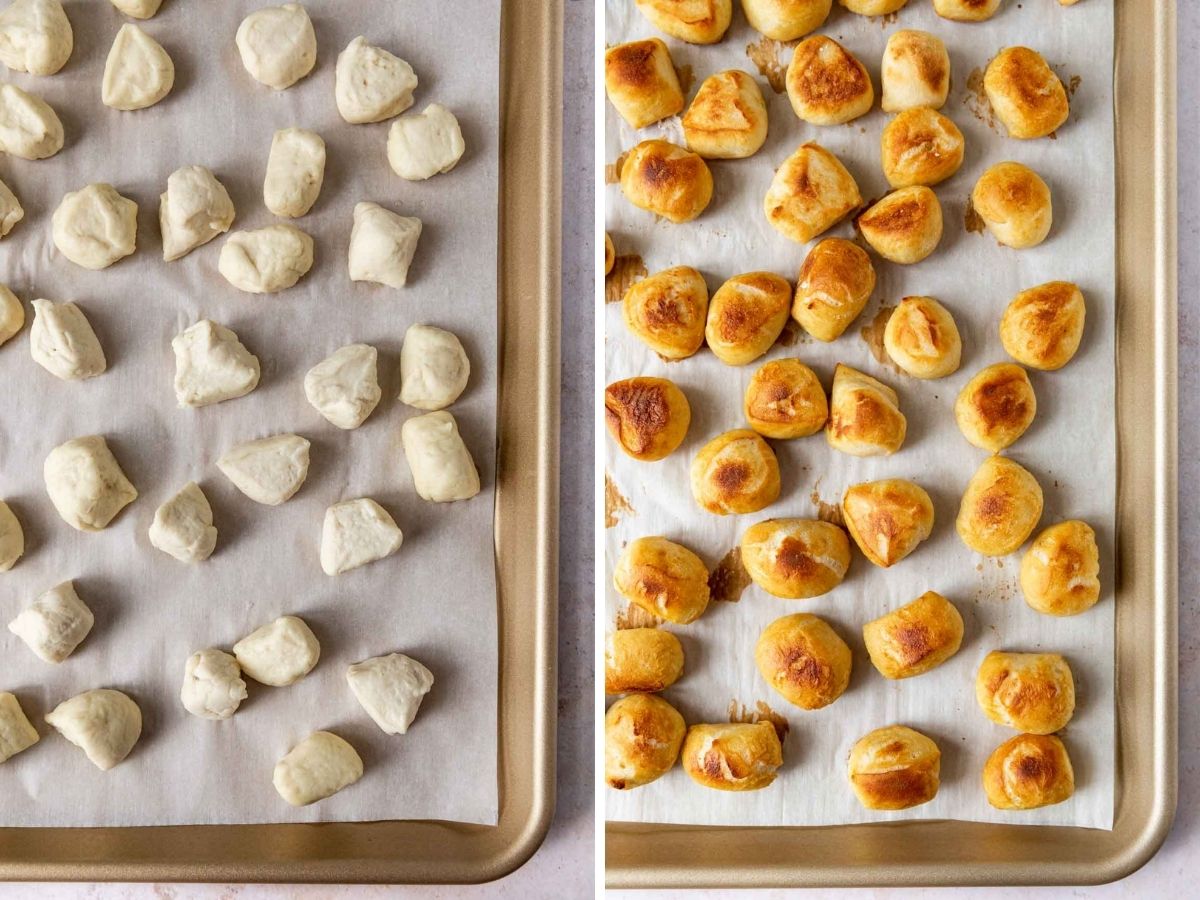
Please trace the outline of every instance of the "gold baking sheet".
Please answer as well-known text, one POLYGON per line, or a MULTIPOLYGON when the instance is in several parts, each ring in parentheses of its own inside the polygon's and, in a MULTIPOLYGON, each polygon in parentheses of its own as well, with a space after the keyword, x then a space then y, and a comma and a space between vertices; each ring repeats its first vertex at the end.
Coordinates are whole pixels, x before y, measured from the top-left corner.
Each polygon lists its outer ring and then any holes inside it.
POLYGON ((698 827, 610 823, 606 829, 606 881, 610 887, 722 887, 911 885, 1086 884, 1120 879, 1150 858, 1164 840, 1175 810, 1176 782, 1176 326, 1174 2, 1117 5, 1115 86, 1117 143, 1118 426, 1117 693, 1117 796, 1114 830, 953 822, 908 822, 847 826, 774 828, 698 827))
POLYGON ((539 846, 553 814, 557 547, 559 263, 561 96, 561 4, 508 0, 502 11, 500 253, 500 390, 495 531, 500 641, 499 752, 500 812, 497 826, 476 826, 430 821, 234 826, 183 826, 152 828, 0 829, 0 878, 10 880, 101 880, 335 882, 476 882, 498 878, 520 866, 539 846))

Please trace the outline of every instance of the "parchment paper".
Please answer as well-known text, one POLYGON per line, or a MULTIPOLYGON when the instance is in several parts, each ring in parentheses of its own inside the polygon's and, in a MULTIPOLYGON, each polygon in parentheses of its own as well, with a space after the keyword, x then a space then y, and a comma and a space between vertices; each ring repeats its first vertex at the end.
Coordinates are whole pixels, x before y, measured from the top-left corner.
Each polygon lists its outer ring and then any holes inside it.
POLYGON ((172 94, 149 110, 119 113, 100 104, 100 80, 109 46, 124 18, 108 2, 68 1, 77 46, 65 70, 50 78, 11 73, 10 81, 42 95, 60 112, 67 134, 65 150, 48 161, 0 160, 0 173, 25 205, 26 217, 0 245, 2 279, 27 303, 36 297, 78 301, 107 351, 108 372, 85 382, 60 382, 31 361, 27 328, 0 350, 0 489, 25 526, 28 554, 0 580, 0 619, 7 623, 40 592, 70 577, 96 616, 95 629, 74 655, 58 667, 42 663, 8 630, 0 631, 0 688, 14 691, 42 734, 41 743, 0 766, 0 825, 127 825, 431 818, 490 824, 496 820, 496 624, 492 517, 496 399, 497 90, 499 7, 490 1, 307 2, 319 44, 314 73, 282 93, 256 83, 243 69, 233 41, 240 19, 264 3, 170 1, 142 27, 172 55, 178 73, 172 94), (208 165, 229 189, 237 210, 234 230, 279 222, 262 204, 262 182, 273 130, 295 124, 321 133, 329 154, 324 187, 312 212, 293 223, 314 235, 316 265, 296 287, 272 296, 234 290, 216 271, 221 237, 177 262, 163 263, 157 216, 168 173, 187 163, 208 165), (473 367, 467 391, 451 409, 480 469, 484 491, 468 502, 434 505, 417 498, 399 442, 400 424, 415 411, 399 403, 398 353, 406 327, 418 321, 449 328, 462 338, 473 367), (452 108, 461 122, 468 151, 455 170, 422 183, 403 182, 386 165, 387 123, 351 126, 340 119, 333 99, 335 57, 359 33, 410 62, 420 78, 414 112, 435 101, 452 108), (250 696, 231 720, 213 723, 188 715, 177 699, 185 661, 197 648, 224 647, 283 613, 303 616, 321 641, 321 660, 311 674, 290 688, 249 684, 250 696), (66 439, 101 432, 141 496, 101 534, 78 534, 58 518, 44 490, 41 468, 48 450, 66 439), (229 326, 262 362, 262 384, 249 396, 198 410, 178 409, 174 400, 171 337, 204 316, 229 326), (138 251, 106 271, 88 272, 61 257, 51 241, 50 216, 63 193, 103 180, 139 203, 138 251), (146 716, 143 737, 126 762, 104 774, 41 720, 49 708, 80 691, 105 685, 130 692, 146 716), (355 340, 378 346, 383 400, 361 429, 343 432, 325 421, 304 399, 303 374, 333 350, 355 340), (236 442, 292 430, 312 440, 310 476, 295 498, 274 509, 251 502, 217 471, 214 460, 236 442), (404 290, 349 282, 346 259, 354 204, 369 199, 425 223, 408 285, 404 290), (358 705, 343 677, 349 663, 398 650, 427 663, 437 679, 408 735, 386 736, 358 705), (353 743, 366 763, 360 783, 305 810, 288 807, 271 787, 272 767, 294 744, 316 729, 331 729, 353 743), (392 513, 406 537, 393 557, 331 579, 317 563, 323 513, 330 503, 371 495, 392 513), (211 560, 188 567, 152 547, 146 534, 156 508, 190 479, 210 498, 220 534, 211 560))
MULTIPOLYGON (((915 2, 884 20, 852 16, 836 4, 822 32, 842 42, 869 68, 878 94, 880 60, 888 34, 899 28, 918 28, 942 36, 952 58, 953 84, 945 109, 967 138, 965 162, 957 175, 935 188, 943 206, 946 233, 933 256, 908 268, 874 257, 879 285, 860 319, 833 345, 802 339, 792 347, 774 347, 766 359, 795 355, 814 368, 828 389, 837 361, 860 369, 897 388, 908 423, 907 442, 893 457, 859 459, 830 450, 823 436, 771 443, 779 457, 784 490, 776 503, 754 516, 718 517, 700 510, 691 497, 687 469, 699 448, 718 433, 744 425, 740 402, 756 365, 727 368, 706 350, 683 362, 666 364, 626 331, 616 302, 606 308, 606 362, 609 381, 640 374, 673 378, 690 398, 693 419, 681 450, 659 464, 636 463, 606 439, 606 466, 630 507, 605 535, 609 575, 624 544, 638 536, 660 534, 685 543, 714 566, 753 521, 780 516, 816 517, 813 495, 836 505, 849 484, 887 477, 910 477, 930 491, 937 512, 933 535, 913 555, 887 571, 872 566, 856 549, 846 582, 829 594, 809 601, 780 601, 751 585, 737 604, 717 603, 692 626, 668 626, 685 644, 685 675, 666 695, 691 723, 728 720, 731 700, 751 708, 763 701, 790 723, 780 778, 765 791, 726 794, 696 786, 679 767, 646 788, 605 794, 609 820, 702 824, 815 825, 902 819, 954 819, 1111 828, 1114 796, 1113 533, 1115 506, 1112 56, 1113 10, 1102 0, 1062 9, 1057 2, 1006 2, 993 20, 976 25, 940 20, 928 4, 915 2), (1096 529, 1101 549, 1102 598, 1087 614, 1062 620, 1039 615, 1025 605, 1017 582, 1020 554, 994 561, 967 550, 953 527, 963 488, 986 454, 966 443, 953 421, 953 401, 964 382, 986 365, 1007 360, 997 334, 999 316, 1016 291, 1053 279, 1078 282, 1088 303, 1085 336, 1077 357, 1058 373, 1029 372, 1039 401, 1036 422, 1006 453, 1036 474, 1046 497, 1040 528, 1066 518, 1082 518, 1096 529), (980 660, 992 649, 1062 652, 1074 670, 1077 709, 1063 736, 1075 769, 1077 793, 1063 804, 1027 812, 1000 812, 987 805, 979 776, 990 751, 1016 733, 990 722, 975 703, 974 678, 980 660), (752 657, 758 635, 774 618, 803 610, 826 618, 855 651, 850 688, 832 705, 814 713, 792 707, 761 679, 752 657), (1054 140, 1019 141, 990 126, 968 81, 1001 47, 1019 43, 1038 49, 1073 90, 1070 118, 1054 140), (864 811, 849 788, 845 766, 850 746, 870 729, 904 723, 934 737, 942 752, 941 789, 931 803, 896 813, 864 811), (861 625, 933 589, 947 596, 963 614, 966 632, 960 652, 943 666, 915 679, 888 682, 873 669, 862 645, 861 625), (915 293, 936 296, 953 312, 965 344, 961 370, 944 380, 919 382, 876 360, 860 332, 881 309, 915 293), (1048 240, 1035 249, 1015 251, 963 228, 966 198, 984 168, 1005 159, 1020 160, 1042 175, 1053 191, 1054 225, 1048 240)), ((845 162, 867 200, 888 190, 879 165, 879 134, 888 117, 878 109, 847 125, 819 128, 800 122, 747 56, 747 45, 759 42, 735 3, 734 26, 721 44, 702 48, 667 39, 676 64, 695 73, 688 101, 704 76, 734 67, 755 74, 769 101, 770 131, 765 148, 749 160, 713 162, 714 201, 695 223, 672 226, 630 206, 615 184, 606 189, 607 224, 619 254, 640 254, 649 272, 684 263, 701 269, 712 291, 735 273, 765 268, 793 279, 807 251, 772 230, 761 205, 775 169, 799 144, 815 139, 845 162)), ((677 118, 635 135, 607 104, 606 160, 609 164, 638 140, 658 133, 683 143, 677 118)), ((607 41, 615 43, 655 34, 630 1, 607 3, 607 41)), ((625 602, 607 586, 607 627, 625 602)), ((853 226, 844 222, 829 234, 854 237, 853 226)), ((792 51, 784 46, 778 56, 785 68, 792 51)))

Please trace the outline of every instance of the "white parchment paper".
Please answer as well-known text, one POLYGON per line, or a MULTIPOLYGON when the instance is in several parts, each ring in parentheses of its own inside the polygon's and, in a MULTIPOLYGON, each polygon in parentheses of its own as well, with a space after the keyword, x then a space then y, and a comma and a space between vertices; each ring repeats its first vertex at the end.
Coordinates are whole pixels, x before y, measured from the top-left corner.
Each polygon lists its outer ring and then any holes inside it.
POLYGON ((256 83, 243 69, 233 41, 240 19, 264 3, 166 1, 158 15, 141 24, 174 58, 177 74, 173 93, 148 111, 118 112, 100 104, 100 81, 108 49, 124 17, 106 1, 68 0, 77 45, 64 71, 49 78, 10 73, 8 80, 45 97, 62 116, 66 148, 49 161, 0 160, 0 174, 23 202, 27 216, 0 245, 0 277, 27 303, 36 297, 78 301, 107 352, 109 371, 83 383, 60 382, 30 360, 27 328, 0 350, 0 491, 25 525, 28 553, 0 582, 0 618, 7 624, 36 594, 69 577, 96 615, 95 629, 74 655, 58 667, 42 663, 9 631, 0 629, 0 690, 14 691, 43 736, 39 744, 0 766, 0 825, 128 825, 432 818, 490 824, 496 820, 496 620, 492 521, 496 399, 497 96, 499 5, 488 0, 307 2, 318 39, 314 73, 282 93, 256 83), (316 239, 315 266, 297 287, 265 297, 238 292, 216 272, 221 237, 177 262, 163 263, 157 216, 168 173, 185 164, 208 165, 229 189, 237 210, 234 230, 276 223, 262 203, 262 182, 273 130, 291 125, 314 129, 326 139, 328 158, 324 187, 312 212, 294 223, 316 239), (480 470, 484 491, 468 502, 434 505, 417 498, 398 440, 401 421, 418 412, 399 403, 398 353, 406 327, 420 321, 451 329, 461 337, 473 364, 470 385, 452 409, 480 470), (358 34, 408 60, 419 76, 414 112, 438 101, 458 114, 468 150, 455 170, 418 184, 398 179, 385 162, 388 124, 348 125, 337 114, 333 93, 336 56, 358 34), (256 685, 233 719, 215 724, 188 715, 177 698, 186 658, 204 646, 224 647, 283 613, 303 616, 321 641, 321 662, 304 680, 284 689, 256 685), (141 496, 106 531, 78 534, 58 518, 43 488, 42 463, 50 449, 70 437, 102 433, 141 496), (204 316, 229 326, 262 362, 261 385, 245 397, 195 411, 175 407, 171 337, 204 316), (105 271, 88 272, 63 258, 51 241, 50 217, 63 193, 102 180, 139 202, 138 252, 105 271), (41 718, 66 697, 101 685, 128 691, 145 713, 143 737, 125 763, 103 774, 41 718), (304 399, 303 373, 335 349, 356 340, 378 347, 383 400, 361 429, 344 432, 327 423, 304 399), (407 736, 385 736, 358 705, 343 677, 349 663, 398 650, 427 663, 437 681, 407 736), (260 506, 237 492, 214 461, 234 443, 289 430, 312 440, 311 473, 296 497, 278 508, 260 506), (366 199, 424 221, 407 289, 349 282, 346 258, 354 205, 366 199), (294 744, 316 729, 330 729, 351 741, 366 763, 360 783, 305 810, 288 807, 271 787, 272 767, 294 744), (406 535, 402 549, 388 559, 331 579, 317 564, 322 517, 330 503, 370 495, 390 511, 406 535), (151 547, 146 534, 157 506, 191 479, 199 483, 211 501, 219 534, 217 553, 202 565, 186 566, 151 547))
MULTIPOLYGON (((811 494, 835 504, 850 484, 887 477, 909 477, 928 489, 937 508, 933 536, 910 557, 890 570, 875 568, 856 549, 848 577, 838 589, 812 601, 781 601, 751 585, 737 604, 715 604, 692 626, 671 626, 686 648, 685 675, 665 694, 690 723, 727 720, 731 700, 752 708, 763 700, 789 721, 783 768, 774 786, 754 793, 723 793, 696 786, 679 767, 651 785, 627 792, 606 791, 607 819, 698 824, 815 825, 902 819, 960 819, 1112 828, 1114 789, 1113 527, 1115 514, 1112 9, 1104 0, 1085 0, 1077 6, 1007 0, 994 19, 978 25, 940 20, 928 4, 916 2, 884 20, 852 16, 836 4, 821 32, 840 41, 865 63, 879 92, 879 62, 889 33, 912 27, 942 36, 952 58, 953 84, 945 112, 966 136, 965 163, 953 178, 936 187, 947 225, 939 250, 917 266, 902 267, 874 257, 879 284, 860 320, 832 345, 804 339, 792 347, 775 346, 766 358, 796 355, 816 370, 828 389, 837 361, 860 369, 897 388, 909 426, 905 446, 892 457, 859 459, 830 450, 823 436, 773 443, 784 483, 780 500, 756 516, 718 517, 700 510, 689 493, 688 468, 699 447, 720 432, 742 426, 743 388, 757 365, 727 368, 706 350, 683 362, 666 364, 626 331, 616 303, 606 308, 606 365, 609 380, 638 375, 666 376, 679 384, 691 402, 692 424, 682 448, 662 463, 636 463, 607 440, 606 466, 631 507, 605 535, 608 574, 624 545, 638 536, 660 534, 686 544, 713 566, 755 520, 783 516, 815 517, 811 494), (1046 495, 1041 528, 1065 518, 1083 518, 1096 529, 1101 549, 1103 594, 1097 606, 1082 616, 1058 620, 1037 614, 1024 604, 1017 581, 1020 556, 986 559, 966 549, 953 529, 962 489, 986 454, 965 442, 951 412, 958 389, 981 367, 1007 359, 996 332, 1000 315, 1015 292, 1054 278, 1079 283, 1088 303, 1086 334, 1077 357, 1059 373, 1030 372, 1039 403, 1036 422, 1007 453, 1035 473, 1046 495), (1063 734, 1075 769, 1077 793, 1064 804, 1021 813, 995 811, 986 802, 979 775, 990 751, 1015 733, 990 722, 975 703, 974 678, 980 660, 992 649, 1061 652, 1073 668, 1077 691, 1077 711, 1063 734), (825 617, 854 649, 854 669, 848 691, 828 708, 810 713, 791 706, 761 679, 752 655, 760 631, 777 617, 800 610, 825 617), (1070 119, 1053 140, 1019 141, 988 125, 967 82, 1001 48, 1017 43, 1038 49, 1073 90, 1070 119), (849 748, 865 732, 892 723, 905 723, 935 738, 942 751, 941 789, 933 802, 902 812, 872 812, 859 806, 845 776, 849 748), (950 598, 964 616, 966 634, 959 654, 931 673, 904 681, 887 681, 872 668, 860 638, 862 625, 932 589, 950 598), (948 379, 920 382, 878 362, 859 332, 881 308, 914 293, 938 297, 955 315, 964 343, 962 368, 948 379), (1054 227, 1038 248, 1014 252, 964 228, 965 199, 985 167, 1011 158, 1040 172, 1053 193, 1054 227)), ((606 189, 607 224, 619 254, 640 254, 651 272, 682 263, 699 268, 712 291, 733 274, 762 268, 794 279, 807 249, 784 239, 766 222, 761 203, 776 167, 801 143, 815 139, 844 161, 869 200, 888 190, 879 165, 879 134, 888 117, 878 109, 847 125, 819 128, 799 121, 746 55, 747 45, 759 40, 735 5, 734 24, 722 44, 705 48, 667 39, 676 64, 695 73, 688 101, 704 76, 734 67, 755 74, 768 100, 771 126, 765 148, 748 160, 711 162, 716 189, 711 207, 694 223, 673 226, 629 205, 614 184, 606 189)), ((608 104, 605 163, 654 133, 683 143, 677 118, 635 135, 608 104)), ((628 0, 608 0, 607 41, 612 44, 656 33, 628 0)), ((607 627, 625 602, 607 586, 607 627)), ((844 222, 829 234, 853 237, 853 226, 844 222)))

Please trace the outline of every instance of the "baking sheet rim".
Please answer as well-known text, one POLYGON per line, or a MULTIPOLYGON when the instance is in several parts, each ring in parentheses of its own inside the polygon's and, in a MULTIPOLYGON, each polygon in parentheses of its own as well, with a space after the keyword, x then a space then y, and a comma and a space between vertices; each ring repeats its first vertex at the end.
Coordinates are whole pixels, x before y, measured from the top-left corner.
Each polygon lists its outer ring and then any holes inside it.
POLYGON ((466 883, 496 880, 520 867, 542 844, 553 817, 557 658, 556 607, 557 547, 561 170, 562 5, 506 1, 501 16, 500 272, 500 384, 495 531, 500 619, 500 814, 497 826, 479 826, 430 820, 374 822, 54 829, 0 829, 0 881, 105 881, 399 883, 466 883), (275 858, 256 857, 245 845, 263 837, 283 854, 275 858), (154 845, 177 847, 176 856, 156 855, 154 845), (376 851, 371 845, 409 849, 409 855, 376 851), (336 845, 351 852, 314 857, 336 845), (216 849, 215 858, 203 858, 206 846, 216 849))
MULTIPOLYGON (((609 888, 662 887, 881 886, 1023 884, 1083 884, 1113 881, 1130 874, 1151 858, 1165 839, 1174 816, 1177 787, 1176 622, 1177 614, 1176 366, 1175 69, 1175 2, 1156 3, 1154 16, 1137 16, 1117 6, 1115 75, 1117 114, 1118 240, 1118 357, 1122 356, 1133 297, 1143 299, 1142 293, 1124 290, 1129 277, 1120 244, 1128 239, 1121 224, 1134 202, 1146 202, 1123 176, 1153 161, 1153 217, 1136 237, 1153 245, 1153 264, 1150 268, 1152 306, 1153 358, 1153 429, 1133 429, 1118 397, 1118 451, 1123 481, 1131 457, 1153 458, 1151 505, 1142 502, 1132 509, 1125 485, 1118 484, 1118 515, 1125 547, 1117 550, 1123 565, 1130 559, 1130 516, 1139 515, 1151 536, 1154 654, 1148 707, 1164 712, 1149 726, 1154 777, 1119 785, 1118 810, 1130 791, 1153 790, 1150 805, 1132 840, 1098 864, 1096 860, 1024 863, 1018 860, 977 859, 965 864, 919 867, 873 861, 850 849, 841 860, 777 861, 769 867, 676 865, 660 843, 664 835, 690 839, 691 860, 708 858, 701 845, 719 843, 732 852, 755 832, 788 833, 796 836, 852 828, 895 834, 903 829, 914 842, 948 825, 977 836, 1011 827, 980 823, 908 822, 847 826, 770 828, 654 825, 606 822, 606 883, 609 888), (1145 65, 1150 50, 1152 122, 1133 122, 1146 112, 1122 102, 1121 75, 1145 65), (621 854, 634 845, 655 845, 659 865, 648 866, 621 854), (626 837, 632 840, 613 852, 609 847, 626 837)), ((1118 670, 1118 758, 1136 736, 1126 723, 1129 692, 1144 685, 1124 683, 1118 670)), ((1047 826, 1022 830, 1093 834, 1091 830, 1047 826)), ((1130 596, 1128 570, 1121 575, 1123 595, 1130 596)), ((1122 633, 1120 616, 1117 637, 1119 666, 1122 633)), ((1125 391, 1130 405, 1145 399, 1125 391)), ((1121 395, 1121 367, 1118 362, 1118 391, 1121 395)))

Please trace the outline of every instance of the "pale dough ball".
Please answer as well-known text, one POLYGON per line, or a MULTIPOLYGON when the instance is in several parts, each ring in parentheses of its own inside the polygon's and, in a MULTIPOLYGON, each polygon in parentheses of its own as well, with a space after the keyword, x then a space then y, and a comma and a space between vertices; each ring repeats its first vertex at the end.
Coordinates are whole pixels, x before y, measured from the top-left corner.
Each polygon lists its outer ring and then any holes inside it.
POLYGON ((92 183, 78 191, 67 193, 52 216, 52 237, 57 248, 71 261, 84 268, 95 270, 102 269, 135 252, 137 203, 119 194, 109 183, 92 183))
POLYGON ((423 699, 433 686, 434 678, 430 670, 416 660, 398 653, 372 658, 353 664, 348 668, 346 677, 351 689, 364 709, 386 734, 405 734, 416 716, 423 699))
POLYGON ((323 571, 328 575, 336 575, 391 555, 400 548, 403 538, 402 532, 388 512, 370 497, 339 502, 328 508, 324 519, 320 552, 320 561, 323 571))
POLYGON ((5 237, 24 216, 24 211, 17 197, 4 182, 0 181, 0 238, 5 237))
POLYGON ((228 237, 222 247, 218 261, 218 270, 233 287, 251 293, 272 293, 294 286, 309 270, 313 263, 313 239, 306 233, 291 225, 274 225, 254 230, 236 232, 228 237))
POLYGON ((1000 4, 1001 0, 933 0, 933 6, 936 13, 941 17, 955 21, 970 22, 984 21, 994 15, 1000 4))
POLYGON ((352 344, 340 348, 306 373, 304 381, 305 394, 310 404, 328 421, 336 427, 349 430, 359 427, 375 408, 381 397, 377 371, 378 350, 366 344, 352 344))
POLYGON ((200 487, 194 482, 190 482, 177 493, 165 502, 156 510, 153 522, 149 530, 149 540, 154 547, 185 563, 199 562, 208 558, 216 548, 217 530, 213 525, 213 516, 210 504, 200 487))
POLYGON ((258 385, 260 374, 260 362, 240 341, 233 331, 209 320, 201 320, 178 335, 171 341, 176 363, 174 386, 177 401, 181 407, 200 407, 246 395, 258 385))
POLYGON ((289 3, 281 6, 264 8, 248 15, 239 26, 235 39, 244 67, 255 80, 277 90, 284 90, 310 73, 316 63, 316 39, 311 21, 305 9, 297 4, 289 3))
POLYGON ((14 0, 0 15, 0 59, 9 69, 34 75, 53 75, 65 65, 73 50, 73 31, 60 0, 14 0))
POLYGON ((142 726, 141 711, 135 702, 122 692, 109 689, 98 689, 80 694, 60 704, 46 716, 46 721, 55 728, 69 741, 82 749, 92 763, 102 770, 109 770, 126 758, 140 737, 142 726))
POLYGON ((321 651, 318 640, 304 621, 296 616, 284 616, 256 630, 235 644, 233 652, 243 672, 260 683, 271 686, 283 686, 290 685, 306 675, 317 663, 321 651))
POLYGON ((226 189, 207 167, 193 165, 180 168, 168 177, 166 192, 160 195, 160 225, 162 236, 164 261, 171 261, 179 258, 221 234, 228 231, 235 217, 234 207, 226 189))
POLYGON ((47 662, 57 664, 69 657, 90 632, 94 624, 94 617, 91 611, 79 597, 71 581, 66 581, 44 593, 18 615, 8 626, 9 631, 18 636, 38 657, 47 662))
POLYGON ((436 327, 422 324, 413 324, 406 332, 401 352, 401 390, 399 399, 406 404, 424 410, 437 410, 445 408, 456 401, 467 385, 470 373, 470 363, 462 344, 456 336, 450 332, 436 327))
POLYGON ((45 299, 35 299, 32 303, 34 318, 30 331, 31 354, 34 360, 50 373, 63 380, 80 380, 101 375, 106 369, 106 359, 99 341, 86 317, 76 304, 69 302, 56 303, 45 299))
POLYGON ((355 208, 349 250, 349 273, 351 280, 378 283, 397 288, 406 286, 408 272, 421 234, 422 224, 418 218, 401 216, 373 202, 359 202, 355 208))
POLYGON ((318 731, 298 744, 276 764, 273 775, 273 784, 282 798, 293 806, 304 806, 328 797, 359 780, 363 773, 362 760, 350 744, 330 732, 318 731))
POLYGON ((187 660, 180 695, 181 703, 189 713, 201 718, 213 720, 226 720, 235 713, 243 700, 248 696, 246 683, 241 677, 241 669, 235 657, 214 647, 193 653, 187 660))
POLYGON ((56 509, 65 522, 80 531, 98 531, 104 529, 123 508, 137 498, 137 491, 125 476, 103 437, 93 435, 70 440, 53 449, 44 461, 43 472, 47 492, 56 509))
POLYGON ((885 16, 896 12, 905 6, 908 0, 839 0, 840 5, 852 12, 867 16, 885 16))
POLYGON ((5 285, 0 285, 0 345, 2 345, 19 332, 23 326, 25 319, 24 309, 20 301, 12 291, 5 285))
POLYGON ((404 452, 413 477, 414 486, 419 496, 431 502, 447 502, 469 499, 480 492, 479 475, 470 453, 462 439, 455 418, 448 412, 439 411, 408 419, 402 426, 401 435, 404 452))
POLYGON ((889 112, 897 112, 905 109, 926 107, 938 110, 945 104, 950 87, 951 65, 947 50, 940 37, 926 32, 906 29, 895 32, 888 38, 881 63, 882 109, 889 112))
POLYGON ((325 144, 319 134, 296 127, 275 131, 268 159, 263 193, 265 205, 274 214, 282 217, 295 218, 305 215, 317 200, 323 183, 326 154, 325 144))
POLYGON ((24 553, 24 539, 23 530, 18 519, 8 504, 0 499, 0 572, 9 571, 24 553))
POLYGON ((0 692, 0 763, 4 762, 38 742, 39 736, 36 730, 31 724, 21 708, 17 699, 12 693, 0 692))
POLYGON ((465 151, 465 145, 459 124, 452 112, 438 104, 429 104, 422 113, 403 116, 393 123, 389 131, 387 150, 389 164, 397 175, 408 180, 425 180, 437 174, 447 172, 455 167, 465 151))
POLYGON ((2 84, 0 88, 0 150, 21 158, 33 160, 51 157, 61 150, 64 142, 64 133, 62 124, 54 110, 42 99, 11 84, 2 84))
POLYGON ((156 104, 168 94, 173 86, 175 74, 173 62, 163 47, 136 25, 125 23, 118 32, 108 55, 102 81, 102 102, 111 108, 127 111, 142 109, 156 104))
POLYGON ((111 0, 113 6, 123 13, 131 17, 139 19, 147 19, 153 17, 161 6, 162 0, 111 0))
POLYGON ((265 505, 279 505, 292 497, 304 483, 308 473, 310 441, 294 434, 283 434, 239 444, 228 451, 217 460, 218 469, 247 497, 265 505))
POLYGON ((418 80, 412 68, 408 63, 385 50, 369 44, 359 35, 338 56, 335 75, 335 98, 338 109, 344 120, 353 124, 379 122, 397 115, 411 107, 418 80))

